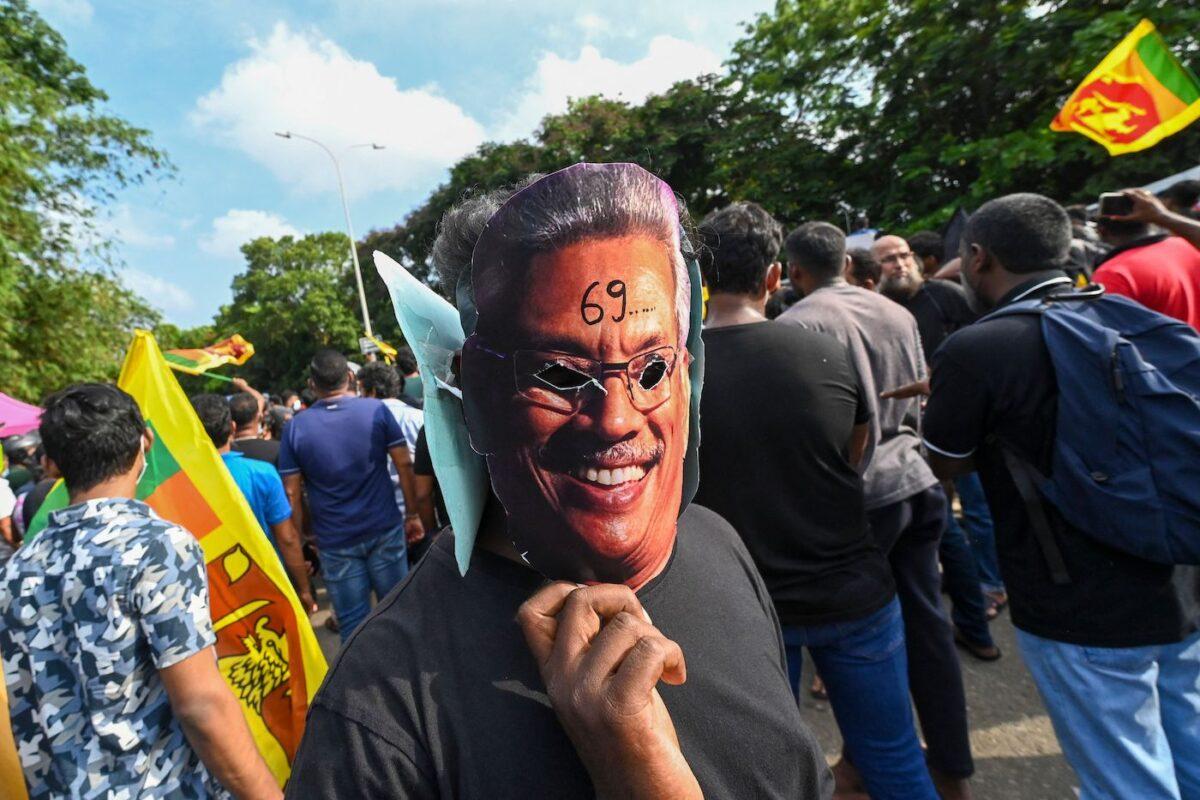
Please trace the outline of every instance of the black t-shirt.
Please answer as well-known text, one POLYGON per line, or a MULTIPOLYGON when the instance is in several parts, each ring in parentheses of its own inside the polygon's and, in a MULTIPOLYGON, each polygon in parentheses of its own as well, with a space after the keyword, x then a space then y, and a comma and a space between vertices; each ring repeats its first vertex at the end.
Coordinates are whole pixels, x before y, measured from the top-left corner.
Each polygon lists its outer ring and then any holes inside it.
POLYGON ((242 453, 247 457, 270 463, 274 466, 278 467, 278 456, 280 448, 280 442, 275 440, 267 440, 254 438, 236 439, 232 442, 232 449, 242 453))
MULTIPOLYGON (((589 777, 548 702, 539 673, 514 617, 519 607, 544 581, 528 568, 477 548, 466 577, 459 576, 453 554, 453 534, 443 533, 407 579, 380 604, 342 650, 312 704, 287 791, 291 798, 594 798, 589 777)), ((830 795, 832 786, 821 751, 801 719, 787 682, 781 637, 764 587, 747 553, 729 526, 712 512, 693 505, 681 516, 675 551, 666 569, 637 594, 656 626, 683 648, 688 677, 684 686, 657 686, 673 720, 683 753, 708 798, 813 798, 830 795)))
POLYGON ((783 624, 810 625, 858 619, 883 607, 895 593, 891 570, 868 532, 861 476, 849 463, 847 449, 854 425, 870 421, 870 406, 846 348, 830 336, 774 322, 762 322, 704 330, 705 384, 700 413, 700 484, 696 500, 725 517, 742 538, 762 574, 783 624))
POLYGON ((926 362, 931 362, 933 354, 948 336, 961 328, 974 322, 977 316, 971 309, 961 286, 948 281, 937 279, 928 279, 910 299, 900 302, 916 319, 926 362))
POLYGON ((434 478, 433 497, 436 521, 439 529, 449 524, 449 516, 446 509, 443 496, 437 483, 424 427, 423 425, 419 432, 414 450, 413 463, 414 474, 434 478))
MULTIPOLYGON (((973 454, 994 519, 1000 567, 1010 597, 1014 624, 1022 630, 1052 640, 1095 647, 1130 647, 1177 642, 1197 629, 1195 569, 1151 563, 1107 546, 1065 523, 1050 505, 1046 504, 1072 584, 1055 586, 1024 506, 996 444, 987 441, 991 434, 1010 444, 1045 475, 1050 473, 1057 411, 1057 383, 1038 317, 1022 315, 978 322, 948 338, 932 364, 932 393, 925 412, 925 441, 930 450, 951 457, 967 457, 973 454)), ((1070 289, 1071 281, 1063 272, 1034 278, 1010 292, 1000 305, 1070 289)))

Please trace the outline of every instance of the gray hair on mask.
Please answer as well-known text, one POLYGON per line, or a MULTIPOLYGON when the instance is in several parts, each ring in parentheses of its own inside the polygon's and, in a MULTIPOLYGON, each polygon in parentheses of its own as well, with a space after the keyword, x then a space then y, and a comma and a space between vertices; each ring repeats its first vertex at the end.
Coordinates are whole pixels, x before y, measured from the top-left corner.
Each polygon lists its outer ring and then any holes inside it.
POLYGON ((691 224, 684 204, 662 180, 635 164, 583 164, 574 165, 546 176, 533 175, 511 189, 493 191, 468 198, 444 215, 431 257, 445 293, 454 299, 456 288, 468 283, 473 287, 476 306, 485 305, 507 282, 477 280, 494 268, 524 268, 535 256, 590 239, 643 235, 663 242, 671 256, 675 281, 675 309, 679 333, 678 344, 682 350, 687 342, 690 318, 691 290, 687 261, 695 255, 687 232, 691 224))

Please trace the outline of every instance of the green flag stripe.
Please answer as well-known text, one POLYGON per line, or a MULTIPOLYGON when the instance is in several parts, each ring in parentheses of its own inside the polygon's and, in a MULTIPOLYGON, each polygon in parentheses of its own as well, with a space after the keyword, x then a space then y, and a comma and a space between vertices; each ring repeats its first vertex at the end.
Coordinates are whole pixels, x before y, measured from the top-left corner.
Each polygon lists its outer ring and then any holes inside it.
POLYGON ((1190 105, 1200 99, 1200 81, 1195 74, 1181 63, 1169 49, 1160 35, 1156 32, 1142 38, 1137 44, 1137 55, 1146 67, 1164 87, 1186 105, 1190 105))
POLYGON ((164 352, 163 356, 166 361, 183 366, 195 368, 199 366, 200 360, 184 357, 174 353, 164 352))
MULTIPOLYGON (((180 465, 166 446, 151 422, 147 420, 147 426, 156 434, 149 455, 147 469, 137 487, 137 499, 144 500, 154 493, 160 485, 180 470, 180 465)), ((60 480, 49 493, 27 528, 25 541, 30 541, 47 526, 49 513, 69 506, 69 495, 64 482, 60 480)))

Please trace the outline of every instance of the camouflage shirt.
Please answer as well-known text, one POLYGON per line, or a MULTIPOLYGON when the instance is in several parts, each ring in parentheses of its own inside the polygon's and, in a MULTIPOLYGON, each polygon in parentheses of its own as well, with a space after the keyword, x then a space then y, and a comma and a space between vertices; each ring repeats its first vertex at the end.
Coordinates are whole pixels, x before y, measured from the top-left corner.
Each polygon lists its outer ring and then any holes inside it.
POLYGON ((172 714, 165 688, 157 673, 214 644, 202 549, 187 531, 156 516, 144 503, 126 499, 95 499, 53 513, 42 535, 20 549, 0 570, 0 649, 14 735, 31 798, 178 798, 229 797, 201 763, 172 714))

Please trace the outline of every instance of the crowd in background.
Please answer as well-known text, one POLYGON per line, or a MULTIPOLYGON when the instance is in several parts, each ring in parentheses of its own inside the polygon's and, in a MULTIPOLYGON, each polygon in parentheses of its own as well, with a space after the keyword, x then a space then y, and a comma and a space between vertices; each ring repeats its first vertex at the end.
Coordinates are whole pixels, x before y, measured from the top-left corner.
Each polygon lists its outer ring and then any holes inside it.
MULTIPOLYGON (((1200 582, 1193 570, 1119 551, 1050 510, 1059 563, 1055 564, 1021 484, 1020 469, 1050 474, 1060 436, 1057 373, 1036 315, 988 315, 1013 304, 1101 286, 1181 324, 1162 335, 1185 340, 1200 327, 1200 181, 1184 181, 1157 196, 1129 189, 1121 213, 1100 216, 1035 195, 1011 195, 983 205, 952 243, 933 231, 874 235, 869 247, 847 250, 847 235, 832 224, 811 221, 787 233, 758 203, 737 203, 709 214, 698 224, 699 256, 708 294, 698 502, 722 515, 740 535, 765 583, 781 628, 791 689, 828 697, 845 745, 833 772, 838 797, 969 798, 973 761, 959 653, 987 662, 1003 657, 988 628, 997 615, 1011 612, 1021 650, 1085 797, 1200 798, 1200 582), (810 653, 817 675, 802 676, 803 650, 810 653)), ((421 558, 447 523, 424 431, 420 377, 411 352, 402 347, 396 362, 355 364, 333 349, 313 353, 307 387, 266 394, 238 379, 234 393, 193 396, 196 414, 286 569, 305 608, 315 610, 321 584, 333 608, 328 624, 345 640, 421 558)), ((56 481, 135 481, 142 461, 126 459, 120 447, 143 441, 122 393, 86 386, 68 388, 46 400, 42 431, 4 440, 7 471, 0 481, 0 559, 9 559, 56 481), (84 453, 114 462, 101 469, 78 462, 84 453)), ((276 792, 247 754, 231 752, 241 735, 216 743, 183 717, 188 740, 155 750, 165 774, 161 797, 217 795, 198 760, 235 794, 267 797, 276 792)), ((156 610, 166 621, 148 632, 153 669, 165 671, 208 642, 194 609, 156 610)), ((12 565, 0 577, 0 654, 20 645, 21 583, 31 575, 12 565)), ((125 507, 115 516, 96 499, 75 519, 56 511, 51 526, 116 531, 143 512, 125 507)), ((26 774, 43 779, 54 751, 15 718, 18 743, 41 754, 26 774)), ((170 563, 195 580, 195 553, 181 543, 170 563)), ((170 724, 144 715, 136 734, 151 742, 170 724)), ((170 680, 158 711, 181 708, 176 679, 170 680)), ((9 675, 17 710, 27 686, 9 675)), ((119 790, 122 771, 106 777, 119 790)))

